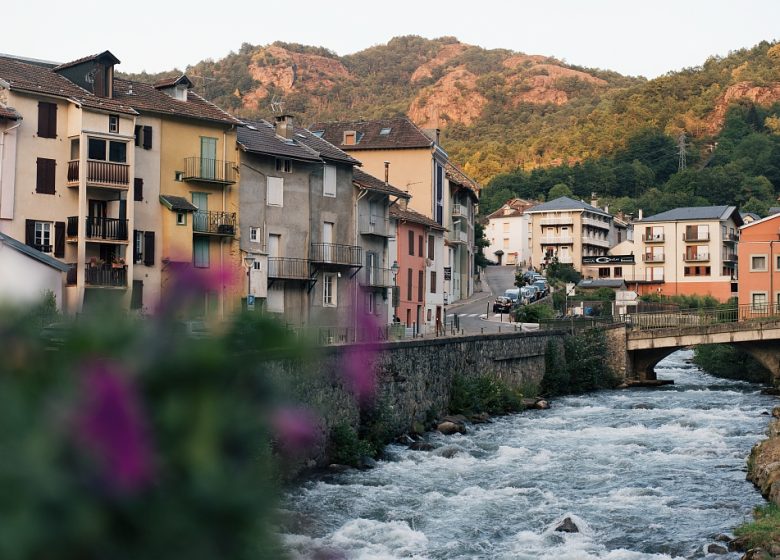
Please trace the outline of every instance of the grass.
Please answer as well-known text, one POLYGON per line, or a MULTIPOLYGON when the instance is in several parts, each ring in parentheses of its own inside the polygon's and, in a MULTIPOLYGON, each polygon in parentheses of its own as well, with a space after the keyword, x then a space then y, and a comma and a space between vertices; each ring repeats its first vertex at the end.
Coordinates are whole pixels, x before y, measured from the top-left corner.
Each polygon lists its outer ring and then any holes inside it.
POLYGON ((754 520, 737 527, 734 532, 736 536, 744 540, 748 548, 753 548, 760 547, 765 549, 772 544, 780 543, 780 506, 773 504, 758 506, 753 511, 754 520))

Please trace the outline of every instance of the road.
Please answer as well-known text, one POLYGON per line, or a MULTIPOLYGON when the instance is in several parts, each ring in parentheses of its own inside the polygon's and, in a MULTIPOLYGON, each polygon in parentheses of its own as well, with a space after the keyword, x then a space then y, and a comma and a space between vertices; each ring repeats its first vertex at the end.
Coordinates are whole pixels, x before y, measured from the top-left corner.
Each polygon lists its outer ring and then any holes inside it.
MULTIPOLYGON (((458 315, 460 323, 460 329, 466 334, 473 334, 497 332, 506 332, 515 328, 497 321, 498 316, 492 312, 492 304, 496 296, 503 295, 505 290, 514 286, 515 266, 487 266, 483 276, 483 292, 475 294, 471 302, 460 305, 456 304, 452 309, 447 308, 447 323, 449 331, 454 315, 458 315), (485 316, 495 320, 484 320, 485 316)), ((503 315, 504 321, 509 322, 509 315, 503 315)))

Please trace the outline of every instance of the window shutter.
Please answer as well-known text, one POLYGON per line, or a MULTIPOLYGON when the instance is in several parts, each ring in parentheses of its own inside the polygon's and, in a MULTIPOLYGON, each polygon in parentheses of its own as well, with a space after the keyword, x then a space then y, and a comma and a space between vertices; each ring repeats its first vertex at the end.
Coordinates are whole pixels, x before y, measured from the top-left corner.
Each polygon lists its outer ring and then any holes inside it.
POLYGON ((25 220, 25 244, 29 246, 34 246, 35 242, 35 220, 25 220))
POLYGON ((418 237, 418 256, 422 258, 424 254, 423 249, 423 236, 421 235, 419 236, 418 237))
POLYGON ((52 159, 42 158, 37 158, 37 167, 36 190, 37 193, 48 194, 55 194, 55 175, 56 161, 52 159))
POLYGON ((428 238, 428 257, 431 261, 435 259, 435 239, 433 235, 429 235, 428 238))
POLYGON ((141 309, 143 306, 143 280, 133 280, 131 296, 130 309, 141 309))
POLYGON ((412 283, 413 275, 413 271, 410 267, 407 271, 407 300, 412 302, 413 298, 413 290, 412 283))
POLYGON ((283 179, 275 177, 267 177, 267 205, 274 206, 283 206, 283 179))
POLYGON ((45 138, 56 138, 56 126, 57 106, 55 103, 39 102, 38 107, 38 136, 45 138))
POLYGON ((64 258, 65 254, 65 222, 57 221, 59 222, 55 222, 55 232, 54 253, 54 257, 59 258, 64 258))
POLYGON ((422 302, 423 300, 424 288, 424 273, 421 269, 418 272, 418 302, 422 302))
POLYGON ((134 180, 134 201, 143 201, 143 179, 135 177, 134 180))
POLYGON ((143 126, 143 148, 148 150, 152 148, 152 127, 147 125, 143 126))
POLYGON ((409 255, 413 256, 414 254, 414 232, 409 230, 408 234, 409 250, 409 255))
POLYGON ((153 266, 155 258, 155 232, 151 231, 152 232, 144 232, 144 265, 149 266, 153 266))

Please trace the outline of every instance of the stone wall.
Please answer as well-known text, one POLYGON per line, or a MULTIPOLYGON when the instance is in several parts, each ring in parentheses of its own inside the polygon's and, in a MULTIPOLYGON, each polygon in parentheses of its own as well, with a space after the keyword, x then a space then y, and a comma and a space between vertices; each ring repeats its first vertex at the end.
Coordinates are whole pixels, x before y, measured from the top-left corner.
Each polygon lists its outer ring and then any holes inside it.
MULTIPOLYGON (((346 424, 358 430, 361 412, 344 373, 350 368, 374 368, 377 381, 376 410, 391 433, 397 435, 410 431, 415 422, 423 423, 446 412, 454 376, 493 376, 514 389, 539 384, 544 374, 546 349, 550 340, 561 354, 564 333, 553 331, 528 333, 510 333, 435 339, 421 339, 368 345, 333 346, 319 349, 307 358, 274 362, 271 366, 276 378, 286 386, 285 392, 316 411, 323 420, 323 436, 338 424, 346 424)), ((325 464, 327 441, 323 441, 310 457, 319 464, 325 464)))
POLYGON ((619 378, 623 379, 630 378, 634 376, 633 368, 627 351, 626 336, 626 327, 623 323, 604 327, 605 334, 607 343, 608 353, 606 360, 608 364, 619 378))

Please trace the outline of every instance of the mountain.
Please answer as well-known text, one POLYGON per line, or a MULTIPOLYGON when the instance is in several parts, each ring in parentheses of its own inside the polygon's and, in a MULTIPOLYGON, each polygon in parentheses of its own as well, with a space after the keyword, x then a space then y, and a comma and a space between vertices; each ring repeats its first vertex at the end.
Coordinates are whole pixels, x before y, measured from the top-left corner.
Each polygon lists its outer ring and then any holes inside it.
MULTIPOLYGON (((265 46, 245 45, 219 61, 205 60, 185 69, 205 96, 238 116, 269 118, 272 102, 280 101, 305 124, 316 121, 364 118, 368 119, 405 114, 424 127, 442 128, 442 141, 450 156, 482 183, 503 172, 573 163, 612 154, 626 146, 631 137, 650 127, 675 138, 684 129, 694 149, 702 151, 721 128, 729 105, 740 100, 767 106, 780 100, 780 45, 765 42, 722 58, 712 57, 701 65, 649 81, 604 70, 577 67, 553 58, 498 49, 487 50, 446 37, 431 40, 415 36, 403 36, 348 56, 339 56, 325 48, 278 42, 265 46)), ((129 77, 151 82, 161 75, 142 74, 129 77)))

